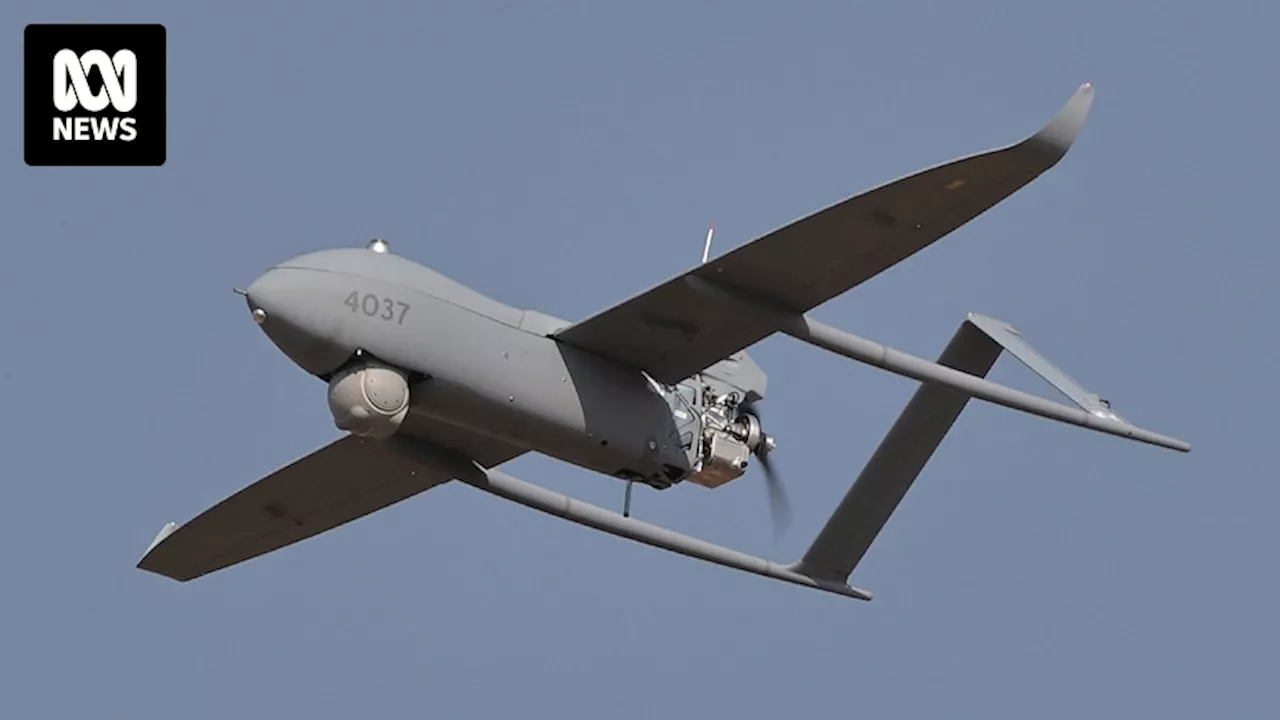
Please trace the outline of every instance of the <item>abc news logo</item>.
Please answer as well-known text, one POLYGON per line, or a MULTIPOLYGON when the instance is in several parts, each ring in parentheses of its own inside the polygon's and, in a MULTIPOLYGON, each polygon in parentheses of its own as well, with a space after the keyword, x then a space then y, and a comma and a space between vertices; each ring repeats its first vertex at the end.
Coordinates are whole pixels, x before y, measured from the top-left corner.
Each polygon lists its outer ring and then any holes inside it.
MULTIPOLYGON (((99 113, 109 105, 118 113, 127 114, 137 105, 137 74, 136 55, 129 49, 120 50, 110 57, 101 50, 91 50, 79 56, 71 49, 63 49, 53 57, 53 89, 54 104, 58 111, 68 114, 80 107, 89 112, 99 113), (96 68, 102 76, 102 88, 96 95, 90 88, 85 68, 96 68)), ((135 119, 127 115, 106 117, 95 116, 53 117, 53 140, 84 140, 131 141, 136 138, 135 119)))
POLYGON ((25 37, 25 154, 28 165, 163 165, 166 153, 166 117, 165 28, 160 25, 27 25, 25 37))

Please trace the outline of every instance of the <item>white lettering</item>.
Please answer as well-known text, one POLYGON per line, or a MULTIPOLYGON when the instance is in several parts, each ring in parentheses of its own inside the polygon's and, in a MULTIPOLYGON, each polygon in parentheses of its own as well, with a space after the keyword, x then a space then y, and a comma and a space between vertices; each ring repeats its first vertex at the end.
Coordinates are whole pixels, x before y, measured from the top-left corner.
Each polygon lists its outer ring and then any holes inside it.
POLYGON ((94 140, 100 140, 105 139, 114 141, 119 123, 119 117, 104 118, 100 117, 91 118, 94 140))
POLYGON ((135 140, 137 136, 136 119, 132 117, 117 117, 82 116, 54 118, 53 140, 106 141, 121 140, 127 142, 135 140))

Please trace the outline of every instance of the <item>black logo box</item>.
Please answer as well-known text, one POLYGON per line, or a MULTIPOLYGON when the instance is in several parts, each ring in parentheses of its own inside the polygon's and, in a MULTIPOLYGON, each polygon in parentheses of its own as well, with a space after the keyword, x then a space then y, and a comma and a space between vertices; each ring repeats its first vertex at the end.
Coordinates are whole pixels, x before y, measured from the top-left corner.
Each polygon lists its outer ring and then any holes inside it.
MULTIPOLYGON (((33 24, 26 26, 24 37, 24 144, 26 164, 34 166, 159 166, 165 163, 167 119, 166 28, 159 24, 33 24), (53 103, 53 58, 62 49, 70 49, 79 55, 91 50, 100 50, 110 56, 122 49, 132 50, 137 60, 137 104, 128 114, 117 113, 110 105, 95 114, 78 107, 67 113, 60 112, 53 103), (53 131, 55 117, 98 117, 106 119, 124 116, 133 117, 137 134, 133 140, 55 140, 53 131)), ((90 70, 89 85, 95 92, 103 86, 97 70, 90 70)))

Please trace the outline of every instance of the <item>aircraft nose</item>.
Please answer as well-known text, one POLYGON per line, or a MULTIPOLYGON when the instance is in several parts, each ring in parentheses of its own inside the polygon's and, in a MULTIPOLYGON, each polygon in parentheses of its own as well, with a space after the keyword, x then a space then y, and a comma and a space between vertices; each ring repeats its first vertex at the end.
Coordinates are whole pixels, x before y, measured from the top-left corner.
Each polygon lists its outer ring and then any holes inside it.
POLYGON ((267 306, 271 306, 274 310, 279 311, 287 302, 287 298, 281 297, 284 293, 272 276, 274 269, 268 271, 253 281, 243 293, 253 321, 266 330, 267 306))
POLYGON ((252 282, 244 292, 251 313, 260 325, 264 324, 265 312, 264 303, 278 306, 282 289, 278 280, 278 268, 273 268, 268 270, 252 282))
POLYGON ((301 268, 276 267, 264 272, 244 292, 251 317, 261 328, 271 342, 296 364, 312 374, 323 375, 333 371, 343 364, 351 353, 338 342, 332 313, 328 312, 329 298, 333 293, 326 282, 325 273, 301 268))

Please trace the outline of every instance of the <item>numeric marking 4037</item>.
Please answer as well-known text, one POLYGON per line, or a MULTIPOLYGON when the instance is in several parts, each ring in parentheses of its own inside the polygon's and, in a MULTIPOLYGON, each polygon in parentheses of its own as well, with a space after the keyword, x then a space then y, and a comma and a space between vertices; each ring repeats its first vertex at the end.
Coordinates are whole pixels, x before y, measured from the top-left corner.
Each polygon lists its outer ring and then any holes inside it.
POLYGON ((410 306, 406 303, 387 297, 374 294, 353 291, 344 299, 344 304, 350 308, 352 313, 361 312, 367 316, 376 318, 402 325, 410 306))

